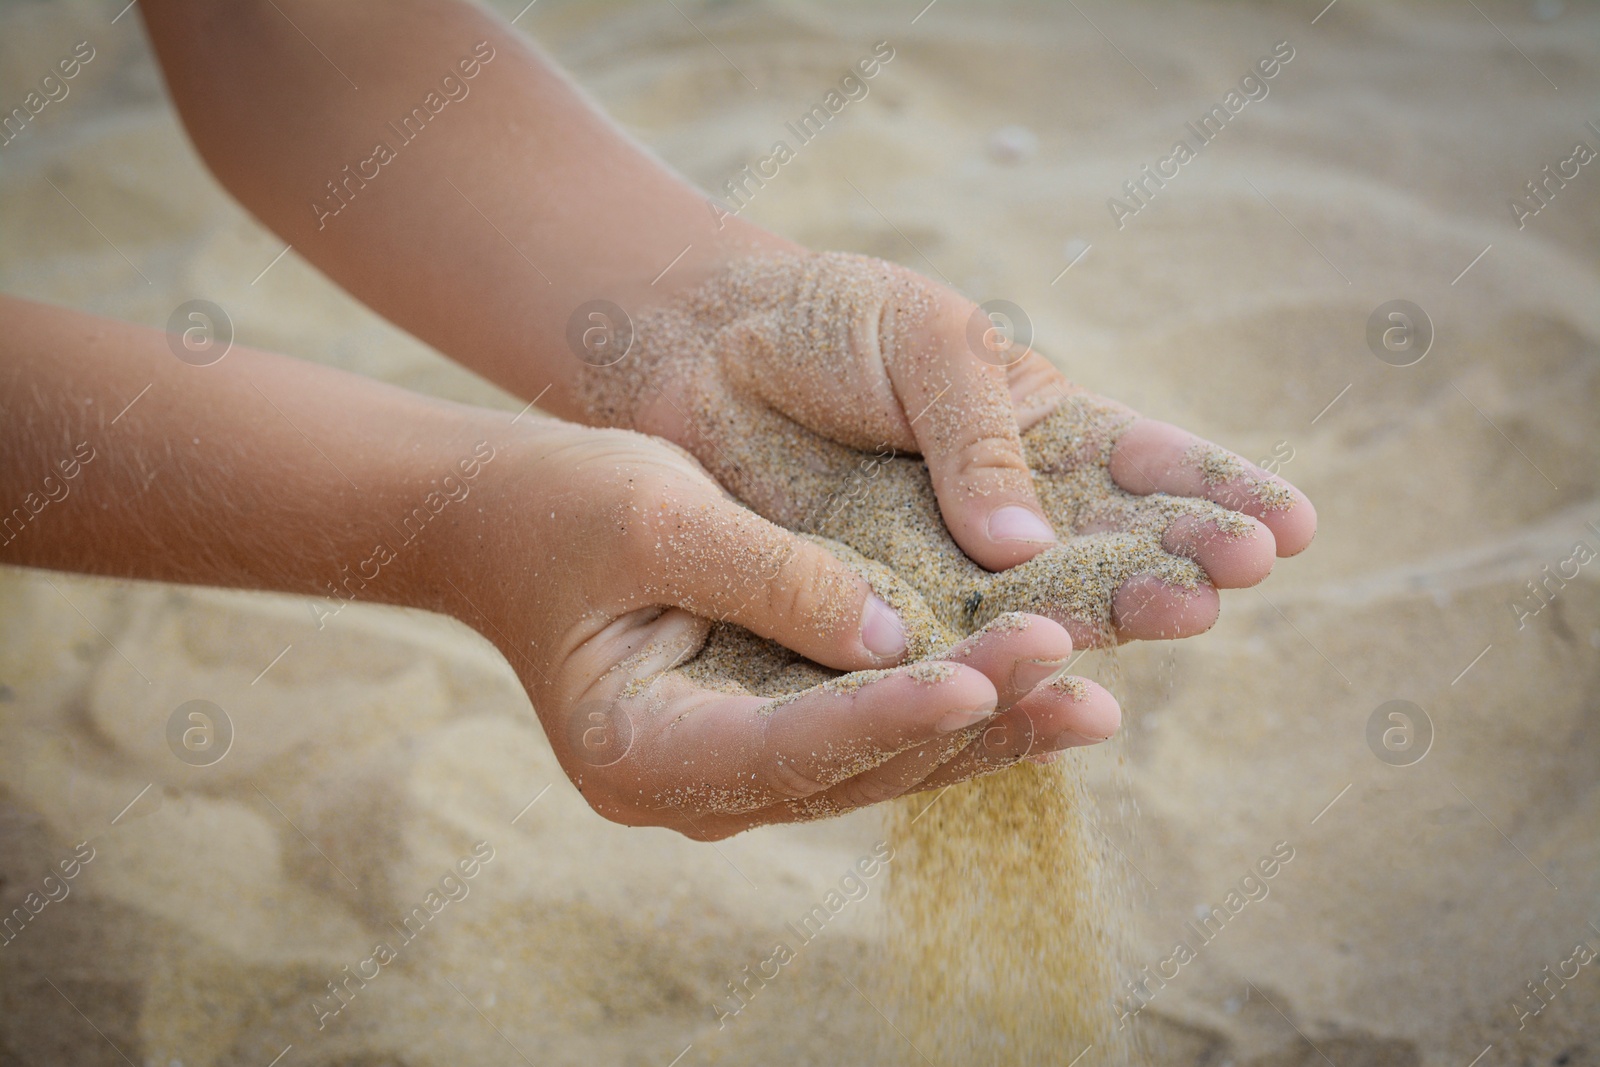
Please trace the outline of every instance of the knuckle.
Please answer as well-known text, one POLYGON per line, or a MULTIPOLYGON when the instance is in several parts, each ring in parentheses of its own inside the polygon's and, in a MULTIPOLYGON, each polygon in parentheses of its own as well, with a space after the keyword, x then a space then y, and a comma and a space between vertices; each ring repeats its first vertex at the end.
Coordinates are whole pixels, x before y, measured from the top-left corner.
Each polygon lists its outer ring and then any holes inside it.
POLYGON ((1213 502, 1196 498, 1173 497, 1165 494, 1155 494, 1148 498, 1143 498, 1137 507, 1135 523, 1129 524, 1136 530, 1143 529, 1159 539, 1163 550, 1180 555, 1191 556, 1209 547, 1234 541, 1252 531, 1253 526, 1236 512, 1213 502))
POLYGON ((925 353, 938 350, 945 336, 960 336, 975 305, 932 279, 901 265, 879 260, 874 262, 875 284, 880 295, 875 340, 884 362, 892 364, 906 364, 925 358, 925 353))
POLYGON ((1017 435, 996 433, 978 437, 962 445, 955 458, 954 471, 965 482, 991 476, 998 472, 1007 475, 1028 474, 1029 470, 1020 440, 1017 435))
POLYGON ((1077 390, 1061 372, 1038 351, 1029 351, 1025 356, 1003 367, 1003 372, 1012 388, 1013 396, 1025 396, 1052 387, 1063 397, 1077 390))
POLYGON ((830 606, 830 587, 835 584, 827 579, 828 567, 812 553, 820 550, 808 551, 801 541, 786 541, 781 553, 760 575, 766 582, 766 606, 775 617, 793 620, 820 620, 826 617, 830 606))
POLYGON ((814 779, 792 759, 779 755, 770 761, 766 769, 765 779, 767 787, 774 793, 786 799, 801 799, 812 796, 826 788, 823 783, 814 779))
POLYGON ((905 790, 900 783, 884 775, 868 772, 847 780, 835 788, 833 795, 841 802, 850 807, 865 807, 885 802, 894 798, 905 790))
POLYGON ((1176 497, 1171 499, 1169 528, 1181 520, 1187 520, 1193 530, 1209 525, 1215 527, 1209 532, 1212 537, 1235 525, 1237 512, 1221 504, 1204 499, 1176 497))

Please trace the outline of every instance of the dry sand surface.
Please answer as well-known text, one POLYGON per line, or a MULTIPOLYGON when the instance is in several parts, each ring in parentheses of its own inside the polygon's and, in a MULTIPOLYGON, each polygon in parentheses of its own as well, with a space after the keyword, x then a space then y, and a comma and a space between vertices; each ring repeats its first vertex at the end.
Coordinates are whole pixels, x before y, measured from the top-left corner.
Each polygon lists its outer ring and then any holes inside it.
MULTIPOLYGON (((1600 11, 1581 4, 1315 4, 999 6, 844 5, 544 4, 518 21, 661 156, 710 189, 759 158, 879 40, 892 42, 894 60, 749 202, 745 215, 809 245, 881 255, 1027 309, 1043 348, 1085 385, 1281 468, 1318 503, 1322 534, 1260 590, 1224 594, 1222 622, 1198 639, 1088 655, 1078 666, 1124 700, 1124 736, 1084 757, 1108 851, 1125 879, 1129 966, 1158 974, 1135 1021, 1163 1065, 1600 1065, 1600 947, 1600 740, 1594 728, 1600 623, 1599 544, 1600 160, 1534 200, 1524 186, 1600 141, 1600 11), (1294 56, 1164 187, 1116 223, 1108 203, 1284 40, 1294 56), (1435 338, 1420 363, 1391 367, 1368 350, 1368 317, 1395 298, 1426 309, 1435 338), (1408 700, 1427 754, 1383 749, 1391 700, 1408 700), (1209 940, 1189 925, 1219 907, 1209 940)), ((465 627, 416 613, 351 606, 321 628, 305 601, 9 571, 0 572, 0 904, 9 914, 86 840, 67 898, 49 903, 0 949, 0 1064, 367 1065, 961 1062, 879 1014, 887 863, 803 943, 790 931, 885 837, 885 813, 756 832, 712 846, 600 821, 562 776, 508 666, 465 627), (226 709, 235 738, 214 766, 187 767, 167 747, 168 719, 194 698, 226 709), (396 927, 480 841, 493 852, 409 942, 396 927), (400 947, 320 1031, 312 997, 368 959, 379 940, 400 947), (729 985, 765 968, 782 939, 794 957, 720 1028, 729 985)), ((114 3, 0 6, 0 108, 9 109, 80 40, 96 55, 26 136, 0 148, 0 289, 157 326, 190 297, 223 304, 241 339, 461 400, 521 407, 377 320, 248 219, 202 171, 168 107, 138 22, 114 3)))

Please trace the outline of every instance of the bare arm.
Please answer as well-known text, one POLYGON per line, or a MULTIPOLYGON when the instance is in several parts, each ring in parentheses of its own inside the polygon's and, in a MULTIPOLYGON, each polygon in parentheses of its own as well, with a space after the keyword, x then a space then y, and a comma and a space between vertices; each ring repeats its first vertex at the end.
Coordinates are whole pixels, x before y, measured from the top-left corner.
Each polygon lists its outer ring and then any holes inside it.
POLYGON ((733 218, 720 228, 704 197, 626 137, 519 34, 497 18, 459 0, 386 0, 330 4, 288 0, 219 5, 185 0, 158 0, 140 6, 163 66, 170 92, 202 157, 229 191, 315 265, 382 315, 515 394, 530 398, 552 385, 540 404, 566 418, 584 418, 572 386, 581 366, 564 342, 567 319, 577 305, 602 296, 637 312, 757 249, 797 251, 789 242, 733 218), (657 286, 650 284, 688 245, 689 250, 657 286))
MULTIPOLYGON (((483 466, 473 447, 492 436, 505 448, 508 417, 442 402, 300 360, 238 347, 218 364, 199 368, 176 359, 163 332, 0 296, 1 375, 0 500, 8 510, 0 520, 0 561, 97 574, 330 596, 372 555, 377 539, 401 540, 397 525, 431 492, 471 482, 465 471, 483 466)), ((435 535, 383 568, 381 579, 362 583, 361 599, 444 608, 446 602, 425 589, 435 535)))

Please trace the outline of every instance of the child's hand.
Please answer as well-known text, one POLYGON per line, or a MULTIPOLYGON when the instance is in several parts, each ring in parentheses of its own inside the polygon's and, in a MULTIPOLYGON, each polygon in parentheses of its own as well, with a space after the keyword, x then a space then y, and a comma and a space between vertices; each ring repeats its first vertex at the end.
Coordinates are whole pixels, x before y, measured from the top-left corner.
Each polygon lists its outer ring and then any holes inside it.
POLYGON ((1101 740, 1115 731, 1120 714, 1110 695, 1093 684, 1037 685, 1065 664, 1073 645, 1063 628, 1037 616, 1010 619, 957 645, 938 662, 848 676, 777 701, 705 688, 679 672, 663 673, 701 650, 711 617, 726 619, 843 671, 886 667, 900 660, 904 642, 862 578, 816 544, 788 533, 730 500, 687 454, 638 434, 549 423, 510 440, 473 490, 477 505, 430 557, 425 603, 453 612, 496 644, 520 674, 563 767, 598 813, 623 824, 668 826, 697 838, 720 838, 758 824, 817 817, 998 769, 1020 758, 1101 740))
MULTIPOLYGON (((902 267, 865 257, 827 254, 747 260, 666 308, 638 317, 633 354, 617 365, 588 371, 592 417, 667 437, 684 445, 743 501, 783 525, 853 540, 816 522, 819 500, 795 472, 823 473, 826 492, 843 486, 855 459, 841 458, 842 449, 921 452, 948 532, 971 559, 991 570, 1014 567, 1052 548, 1085 556, 1077 539, 1095 533, 1138 532, 1167 554, 1198 563, 1212 586, 1253 586, 1269 573, 1274 557, 1299 553, 1313 537, 1316 514, 1305 496, 1284 481, 1171 425, 1150 420, 1073 386, 1039 354, 984 345, 988 323, 969 300, 902 267), (1070 397, 1074 410, 1068 434, 1052 433, 1054 454, 1040 454, 1038 441, 1026 453, 1019 432, 1039 424, 1070 397)), ((1218 609, 1215 592, 1170 589, 1157 568, 1120 575, 1114 624, 1121 637, 1183 636, 1209 628, 1218 609)), ((915 570, 874 545, 854 544, 863 553, 891 564, 915 584, 915 570)), ((931 547, 942 535, 931 526, 915 535, 931 547)))

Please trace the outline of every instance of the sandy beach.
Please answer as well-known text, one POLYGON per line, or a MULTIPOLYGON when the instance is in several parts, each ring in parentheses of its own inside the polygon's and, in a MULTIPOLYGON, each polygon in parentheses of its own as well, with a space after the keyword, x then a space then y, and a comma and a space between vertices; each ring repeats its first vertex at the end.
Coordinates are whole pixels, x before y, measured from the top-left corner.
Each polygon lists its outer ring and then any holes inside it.
MULTIPOLYGON (((1081 383, 1280 470, 1317 503, 1320 536, 1258 589, 1224 593, 1221 622, 1199 638, 1088 653, 1076 667, 1123 701, 1124 733, 1082 757, 1123 894, 1128 985, 1105 998, 1165 1064, 1199 1067, 1600 1065, 1600 176, 1600 63, 1600 9, 1575 3, 1041 4, 543 3, 517 19, 622 125, 729 209, 811 247, 879 255, 1026 311, 1039 347, 1081 383), (795 125, 869 55, 882 69, 816 132, 795 125), (770 177, 731 199, 726 184, 764 161, 770 177)), ((4 566, 0 582, 0 913, 26 912, 0 939, 0 1064, 214 1065, 952 1064, 882 1012, 886 813, 750 832, 714 846, 601 821, 560 771, 515 675, 485 640, 441 616, 356 604, 326 619, 306 599, 93 580, 4 566), (229 741, 214 763, 186 764, 168 741, 190 700, 229 741), (728 987, 771 965, 778 939, 797 948, 735 1013, 728 987), (791 932, 828 899, 827 922, 791 932)), ((191 298, 224 307, 239 343, 294 354, 436 395, 516 411, 523 406, 360 307, 236 206, 202 168, 168 103, 135 11, 77 2, 0 5, 0 112, 18 108, 65 56, 79 72, 0 147, 0 290, 161 328, 191 298)), ((1094 1050, 1062 1048, 1057 1063, 1094 1067, 1094 1050)))

